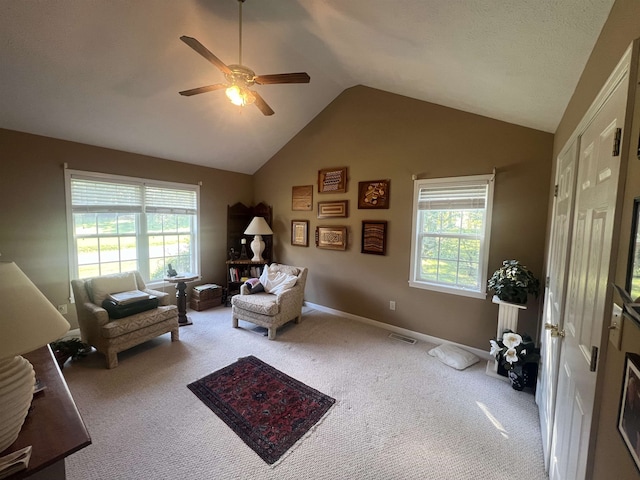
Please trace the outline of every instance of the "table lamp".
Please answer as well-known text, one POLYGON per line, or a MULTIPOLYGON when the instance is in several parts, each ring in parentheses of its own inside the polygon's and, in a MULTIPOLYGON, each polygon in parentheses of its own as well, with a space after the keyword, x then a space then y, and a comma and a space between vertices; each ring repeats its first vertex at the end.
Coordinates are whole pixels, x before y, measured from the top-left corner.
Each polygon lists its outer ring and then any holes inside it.
POLYGON ((254 235, 254 239, 251 243, 251 249, 254 255, 251 261, 256 262, 265 262, 261 255, 265 248, 265 245, 261 235, 272 235, 273 233, 271 229, 263 217, 254 217, 244 232, 247 235, 254 235))
POLYGON ((70 325, 66 320, 20 269, 15 263, 0 262, 0 452, 4 451, 17 439, 31 404, 35 381, 35 373, 31 364, 20 355, 34 350, 62 337, 69 329, 70 325))

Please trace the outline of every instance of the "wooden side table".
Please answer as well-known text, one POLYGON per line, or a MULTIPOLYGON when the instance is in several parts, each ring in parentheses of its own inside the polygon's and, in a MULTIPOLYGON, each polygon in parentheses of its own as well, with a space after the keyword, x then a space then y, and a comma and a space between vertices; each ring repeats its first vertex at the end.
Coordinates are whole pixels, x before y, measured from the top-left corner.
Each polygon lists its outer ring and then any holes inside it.
POLYGON ((179 326, 193 325, 193 322, 186 316, 186 307, 187 303, 186 298, 186 282, 194 281, 200 278, 198 275, 184 274, 173 277, 168 277, 164 278, 164 281, 175 284, 176 288, 176 293, 178 313, 178 320, 179 326))
POLYGON ((32 451, 28 468, 8 477, 9 480, 19 480, 27 478, 31 480, 62 480, 66 478, 64 458, 91 444, 91 439, 49 346, 45 346, 22 356, 33 364, 37 379, 41 381, 46 388, 33 396, 32 405, 18 438, 10 447, 1 453, 5 455, 31 445, 32 451))

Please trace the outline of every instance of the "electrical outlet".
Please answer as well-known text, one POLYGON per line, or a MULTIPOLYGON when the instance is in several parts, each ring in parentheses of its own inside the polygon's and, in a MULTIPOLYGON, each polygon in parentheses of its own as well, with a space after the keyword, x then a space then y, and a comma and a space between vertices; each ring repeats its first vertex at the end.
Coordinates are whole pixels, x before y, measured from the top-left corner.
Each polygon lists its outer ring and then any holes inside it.
POLYGON ((57 306, 58 311, 63 315, 66 315, 67 313, 67 306, 66 304, 62 304, 57 306))
POLYGON ((390 310, 395 311, 396 309, 396 303, 395 301, 391 301, 390 300, 389 305, 390 310))

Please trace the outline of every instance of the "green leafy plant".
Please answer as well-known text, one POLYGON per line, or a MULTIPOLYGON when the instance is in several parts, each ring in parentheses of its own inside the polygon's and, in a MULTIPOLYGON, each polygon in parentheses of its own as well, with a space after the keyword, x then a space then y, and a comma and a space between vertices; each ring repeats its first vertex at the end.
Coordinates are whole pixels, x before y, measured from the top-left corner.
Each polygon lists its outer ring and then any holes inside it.
POLYGON ((63 339, 52 342, 50 346, 61 368, 69 358, 75 360, 84 356, 91 351, 91 346, 83 342, 78 338, 72 338, 68 339, 63 339))
POLYGON ((539 294, 540 282, 527 267, 521 264, 516 260, 505 260, 502 267, 495 271, 488 281, 488 289, 494 291, 498 299, 508 302, 520 304, 526 303, 528 294, 533 294, 536 298, 539 294))

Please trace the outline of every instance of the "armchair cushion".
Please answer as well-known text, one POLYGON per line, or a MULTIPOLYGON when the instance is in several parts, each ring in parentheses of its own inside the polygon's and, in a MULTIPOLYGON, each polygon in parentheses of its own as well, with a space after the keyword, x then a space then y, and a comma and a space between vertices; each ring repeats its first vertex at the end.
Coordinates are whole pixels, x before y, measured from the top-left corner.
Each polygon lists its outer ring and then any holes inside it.
POLYGON ((233 297, 233 305, 237 307, 254 313, 271 316, 275 315, 279 312, 280 308, 277 298, 273 294, 263 293, 259 293, 248 296, 246 295, 238 295, 233 297))
POLYGON ((123 318, 110 320, 107 324, 103 325, 100 330, 102 337, 110 339, 140 331, 146 327, 153 326, 166 320, 170 320, 175 317, 177 321, 177 314, 175 306, 160 306, 155 309, 143 312, 123 318))
POLYGON ((134 272, 123 272, 125 273, 116 274, 100 277, 95 277, 91 279, 89 292, 90 298, 95 305, 102 305, 103 302, 110 294, 115 293, 129 291, 138 289, 135 274, 134 272))

